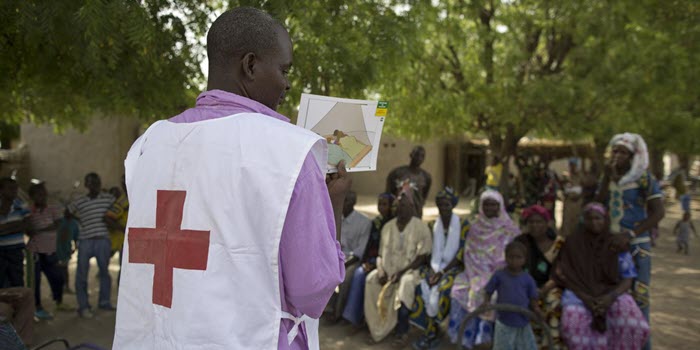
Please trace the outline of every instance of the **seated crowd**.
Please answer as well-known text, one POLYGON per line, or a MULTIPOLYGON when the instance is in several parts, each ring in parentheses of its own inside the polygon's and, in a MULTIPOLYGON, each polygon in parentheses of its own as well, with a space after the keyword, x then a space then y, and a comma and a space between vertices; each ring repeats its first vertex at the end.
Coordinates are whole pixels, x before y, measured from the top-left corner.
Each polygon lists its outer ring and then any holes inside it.
POLYGON ((637 275, 633 259, 626 247, 617 244, 610 230, 609 214, 603 205, 593 202, 583 208, 579 228, 565 239, 555 232, 550 209, 537 205, 524 209, 520 216, 522 226, 517 225, 506 211, 503 198, 497 190, 488 189, 481 194, 474 222, 459 218, 453 211, 459 199, 449 187, 440 191, 434 200, 440 214, 435 221, 426 225, 418 216, 420 203, 415 189, 406 183, 399 187, 398 197, 385 192, 378 197, 379 216, 372 221, 355 210, 356 194, 347 197, 342 230, 342 245, 347 257, 347 278, 329 304, 326 315, 333 323, 343 318, 358 327, 365 325, 369 328, 372 343, 382 341, 393 332, 395 344, 405 344, 411 324, 421 329, 423 334, 411 345, 416 349, 436 349, 444 338, 465 348, 524 349, 641 349, 649 338, 649 324, 630 294, 633 280, 637 275), (530 319, 526 312, 488 311, 486 305, 505 304, 529 310, 535 317, 530 319), (547 331, 554 344, 547 348, 547 331))

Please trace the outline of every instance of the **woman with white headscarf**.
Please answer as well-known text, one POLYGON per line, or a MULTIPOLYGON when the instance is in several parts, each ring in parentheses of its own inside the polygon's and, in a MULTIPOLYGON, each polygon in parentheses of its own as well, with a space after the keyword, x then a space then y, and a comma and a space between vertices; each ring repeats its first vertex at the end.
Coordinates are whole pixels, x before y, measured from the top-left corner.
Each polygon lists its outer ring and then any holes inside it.
POLYGON ((430 263, 422 269, 421 274, 422 281, 416 291, 415 301, 411 313, 411 322, 424 331, 422 336, 412 344, 414 349, 433 349, 438 348, 441 340, 440 326, 449 314, 451 297, 450 292, 456 276, 462 269, 463 250, 466 235, 469 230, 469 222, 465 218, 463 222, 453 210, 458 203, 459 199, 452 188, 446 187, 437 194, 435 202, 439 212, 438 218, 431 226, 433 234, 433 242, 430 263))
POLYGON ((505 266, 505 246, 520 234, 520 230, 511 219, 506 212, 502 195, 498 192, 493 190, 487 190, 480 196, 479 211, 476 220, 472 223, 466 237, 463 253, 464 270, 456 276, 451 292, 451 300, 448 335, 453 344, 461 341, 461 345, 469 349, 482 344, 489 344, 492 340, 494 323, 492 318, 486 317, 476 317, 467 324, 464 334, 459 334, 460 324, 467 315, 477 309, 484 301, 486 285, 494 272, 505 266))
MULTIPOLYGON (((650 229, 656 226, 664 216, 663 196, 658 183, 648 170, 649 164, 649 158, 646 144, 640 135, 629 133, 614 135, 610 143, 611 151, 611 158, 606 168, 596 201, 607 204, 610 214, 612 231, 622 233, 616 237, 619 245, 630 245, 630 253, 633 255, 638 274, 633 284, 633 290, 637 303, 648 321, 649 320, 651 264, 651 248, 650 229)), ((651 350, 651 340, 643 348, 651 350)))

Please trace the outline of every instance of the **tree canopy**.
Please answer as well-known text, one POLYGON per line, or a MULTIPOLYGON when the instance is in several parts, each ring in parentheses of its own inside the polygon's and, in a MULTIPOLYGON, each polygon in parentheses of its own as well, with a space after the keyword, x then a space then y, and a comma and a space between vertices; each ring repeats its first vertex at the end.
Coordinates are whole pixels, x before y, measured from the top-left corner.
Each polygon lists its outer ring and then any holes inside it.
POLYGON ((694 136, 700 131, 700 68, 700 3, 693 0, 640 0, 600 1, 538 0, 340 1, 278 0, 206 1, 173 0, 123 1, 31 1, 8 0, 0 4, 0 17, 4 25, 0 30, 0 84, 7 96, 0 103, 1 120, 8 125, 25 120, 82 127, 94 115, 136 116, 146 121, 169 116, 191 105, 205 80, 200 68, 204 50, 201 39, 218 10, 241 5, 262 8, 284 23, 293 38, 295 59, 291 76, 293 88, 280 112, 294 117, 301 92, 357 98, 380 98, 392 102, 387 131, 415 139, 470 134, 489 138, 493 151, 507 157, 516 153, 518 140, 526 135, 553 136, 571 139, 589 138, 603 144, 615 132, 630 131, 642 133, 654 148, 688 154, 700 153, 700 144, 694 136))
POLYGON ((26 119, 63 125, 85 126, 87 120, 96 115, 134 116, 146 119, 161 117, 163 113, 174 112, 186 105, 196 92, 195 83, 201 80, 202 75, 198 65, 202 54, 193 41, 187 39, 188 32, 200 36, 205 33, 211 6, 197 1, 79 1, 65 0, 47 1, 25 0, 7 0, 0 3, 0 18, 3 24, 0 30, 0 88, 4 93, 4 98, 0 100, 0 118, 5 121, 19 122, 26 119))

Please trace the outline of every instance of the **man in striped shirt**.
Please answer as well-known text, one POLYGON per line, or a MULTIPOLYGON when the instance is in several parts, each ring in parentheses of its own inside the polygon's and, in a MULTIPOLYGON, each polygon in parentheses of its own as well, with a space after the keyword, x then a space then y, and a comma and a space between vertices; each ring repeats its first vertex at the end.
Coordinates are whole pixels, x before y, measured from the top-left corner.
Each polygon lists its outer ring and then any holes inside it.
POLYGON ((111 279, 108 269, 111 247, 107 225, 104 219, 106 213, 112 206, 115 200, 112 195, 101 191, 101 178, 95 173, 90 173, 85 176, 85 186, 88 190, 88 194, 77 199, 67 207, 69 212, 79 220, 81 227, 78 240, 78 259, 75 285, 78 304, 79 315, 84 318, 92 318, 93 314, 88 299, 87 292, 89 261, 92 257, 96 258, 99 270, 100 282, 100 288, 98 304, 98 309, 111 311, 115 309, 111 303, 111 279))
POLYGON ((23 286, 23 278, 24 250, 25 246, 24 235, 28 226, 28 219, 30 212, 17 197, 18 189, 18 185, 14 179, 7 177, 0 179, 0 288, 7 286, 12 287, 18 287, 23 286))

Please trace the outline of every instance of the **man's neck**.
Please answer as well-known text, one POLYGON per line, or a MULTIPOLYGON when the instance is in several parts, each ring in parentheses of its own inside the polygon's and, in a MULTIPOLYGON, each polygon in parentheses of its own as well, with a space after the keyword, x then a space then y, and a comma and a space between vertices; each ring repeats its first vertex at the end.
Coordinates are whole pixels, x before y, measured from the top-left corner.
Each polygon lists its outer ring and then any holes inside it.
POLYGON ((627 166, 625 167, 616 167, 615 170, 614 178, 618 179, 618 180, 628 173, 631 168, 631 166, 627 166))
POLYGON ((408 218, 401 217, 397 217, 397 224, 401 230, 402 231, 405 226, 409 223, 412 218, 413 217, 406 217, 408 218))
POLYGON ((99 192, 88 192, 87 196, 92 199, 94 199, 98 197, 99 196, 99 192))
POLYGON ((452 213, 447 214, 449 215, 441 215, 441 220, 444 228, 447 229, 448 229, 451 221, 452 215, 452 213))
POLYGON ((247 93, 240 83, 233 77, 228 73, 217 70, 209 69, 209 78, 207 86, 207 91, 214 90, 219 90, 235 94, 244 97, 248 97, 247 93))
POLYGON ((344 218, 348 218, 354 211, 354 209, 350 211, 346 214, 344 214, 344 218))

